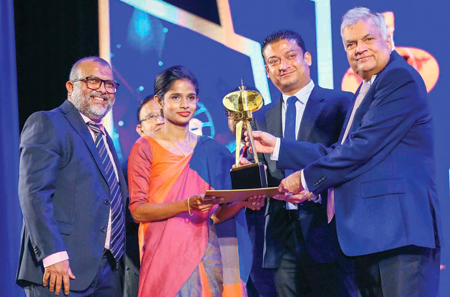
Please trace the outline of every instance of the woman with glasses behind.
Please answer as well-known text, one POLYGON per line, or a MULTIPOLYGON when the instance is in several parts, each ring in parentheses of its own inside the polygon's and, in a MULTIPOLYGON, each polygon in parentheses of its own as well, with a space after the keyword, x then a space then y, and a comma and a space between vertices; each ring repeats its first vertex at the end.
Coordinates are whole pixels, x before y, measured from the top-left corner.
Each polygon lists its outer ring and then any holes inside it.
MULTIPOLYGON (((233 224, 227 237, 223 240, 227 245, 221 250, 226 264, 223 271, 219 241, 210 220, 211 215, 215 221, 224 220, 226 215, 234 211, 220 211, 215 214, 220 198, 208 199, 202 197, 206 190, 230 188, 229 171, 233 163, 233 158, 227 149, 208 137, 195 135, 189 131, 189 122, 195 112, 199 93, 197 79, 191 72, 182 66, 174 66, 164 71, 157 76, 155 83, 155 99, 162 112, 165 122, 164 127, 150 136, 144 136, 137 140, 130 154, 128 167, 130 194, 130 208, 133 218, 140 223, 139 237, 141 254, 141 268, 139 288, 139 296, 245 296, 245 289, 241 288, 239 273, 247 274, 243 279, 247 279, 249 267, 243 263, 238 265, 239 253, 237 245, 248 244, 250 239, 231 240, 230 234, 246 233, 245 217, 242 211, 237 215, 238 224, 233 220, 226 221, 233 224)), ((245 258, 251 263, 251 254, 245 258)))

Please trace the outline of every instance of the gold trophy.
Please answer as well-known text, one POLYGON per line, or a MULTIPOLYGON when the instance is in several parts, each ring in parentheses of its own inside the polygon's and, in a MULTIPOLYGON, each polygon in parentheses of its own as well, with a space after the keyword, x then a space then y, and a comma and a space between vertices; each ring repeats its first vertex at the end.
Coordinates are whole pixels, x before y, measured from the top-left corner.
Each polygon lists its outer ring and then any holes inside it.
POLYGON ((264 166, 258 159, 258 155, 254 154, 254 164, 239 166, 243 126, 245 125, 250 140, 250 144, 253 152, 255 152, 254 147, 254 140, 252 134, 251 122, 252 118, 252 113, 260 109, 263 105, 263 99, 260 93, 256 90, 249 89, 243 85, 243 81, 241 79, 241 85, 223 98, 223 104, 227 110, 233 114, 233 117, 236 122, 236 141, 235 164, 235 168, 232 169, 231 174, 232 185, 233 189, 267 188, 267 177, 264 166))

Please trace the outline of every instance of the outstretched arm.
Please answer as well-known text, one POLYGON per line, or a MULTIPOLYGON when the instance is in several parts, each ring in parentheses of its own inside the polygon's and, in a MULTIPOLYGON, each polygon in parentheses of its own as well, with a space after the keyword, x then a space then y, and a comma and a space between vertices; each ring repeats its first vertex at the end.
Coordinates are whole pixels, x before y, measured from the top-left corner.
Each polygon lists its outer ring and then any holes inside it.
POLYGON ((416 78, 407 70, 403 68, 397 68, 386 73, 374 87, 375 94, 369 108, 362 117, 359 127, 351 133, 342 145, 337 145, 323 157, 306 167, 303 171, 309 190, 317 193, 350 180, 368 171, 387 158, 395 148, 404 141, 406 150, 411 144, 418 143, 427 152, 428 143, 432 142, 431 133, 431 120, 426 100, 426 90, 422 81, 416 78))

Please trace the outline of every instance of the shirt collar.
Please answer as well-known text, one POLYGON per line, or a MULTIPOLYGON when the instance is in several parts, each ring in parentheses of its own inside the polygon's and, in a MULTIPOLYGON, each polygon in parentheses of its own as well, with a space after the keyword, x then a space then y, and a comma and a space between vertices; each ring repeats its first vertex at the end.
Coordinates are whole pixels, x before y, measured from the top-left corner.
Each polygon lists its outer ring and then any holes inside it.
MULTIPOLYGON (((95 122, 83 114, 79 111, 78 111, 83 119, 83 120, 85 123, 86 124, 89 122, 95 122)), ((102 124, 101 129, 104 133, 105 132, 104 129, 103 125, 102 124)))
MULTIPOLYGON (((301 89, 296 93, 293 96, 297 97, 297 98, 302 104, 306 104, 313 89, 315 85, 313 81, 311 79, 310 81, 306 86, 301 89)), ((284 102, 285 105, 286 103, 288 98, 291 97, 291 96, 284 94, 282 94, 282 98, 284 102)))
POLYGON ((377 74, 376 74, 372 76, 369 81, 366 82, 369 83, 370 87, 371 86, 376 78, 377 74))
POLYGON ((93 122, 93 121, 79 111, 78 111, 83 119, 83 121, 87 124, 89 122, 93 122))

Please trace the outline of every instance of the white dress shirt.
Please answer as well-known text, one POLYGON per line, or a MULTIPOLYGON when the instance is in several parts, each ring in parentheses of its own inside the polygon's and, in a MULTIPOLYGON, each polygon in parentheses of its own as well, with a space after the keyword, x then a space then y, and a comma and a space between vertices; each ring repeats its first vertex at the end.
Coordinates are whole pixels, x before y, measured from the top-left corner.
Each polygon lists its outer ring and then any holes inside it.
MULTIPOLYGON (((301 89, 296 93, 293 96, 297 97, 298 101, 295 102, 296 112, 295 134, 297 138, 299 132, 301 123, 307 103, 309 99, 311 93, 315 85, 313 81, 311 80, 305 87, 301 89)), ((284 132, 287 104, 287 100, 290 96, 282 93, 282 113, 281 111, 282 117, 282 127, 283 135, 284 137, 284 132)), ((280 138, 278 138, 275 146, 274 151, 270 157, 271 160, 278 161, 279 152, 280 144, 280 138)), ((287 209, 297 209, 298 207, 290 203, 287 203, 287 209)))

